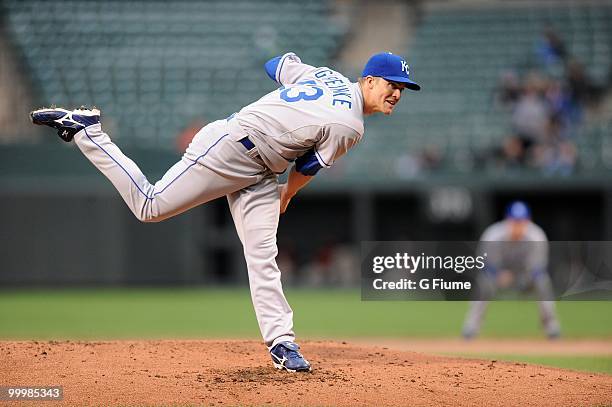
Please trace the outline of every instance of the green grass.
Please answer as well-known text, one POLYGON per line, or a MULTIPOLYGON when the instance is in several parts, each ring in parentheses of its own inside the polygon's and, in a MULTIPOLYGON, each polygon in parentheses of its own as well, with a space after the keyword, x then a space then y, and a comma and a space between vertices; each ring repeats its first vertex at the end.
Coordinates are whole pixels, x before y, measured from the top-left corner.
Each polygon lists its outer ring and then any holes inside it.
POLYGON ((470 358, 501 360, 551 366, 567 369, 612 374, 612 356, 551 356, 508 354, 485 353, 483 354, 460 354, 459 356, 470 358))
MULTIPOLYGON (((0 290, 0 339, 92 339, 137 338, 259 338, 259 332, 247 287, 227 289, 128 289, 0 290)), ((287 297, 294 310, 295 328, 300 337, 314 338, 389 337, 458 337, 468 303, 419 301, 403 302, 361 302, 359 290, 287 290, 287 297)), ((491 303, 483 328, 483 337, 525 338, 543 336, 538 321, 537 304, 533 302, 500 302, 491 303)), ((565 338, 612 338, 612 302, 576 302, 558 302, 558 310, 565 338)))
MULTIPOLYGON (((228 289, 143 289, 73 289, 51 290, 0 290, 0 339, 47 340, 153 339, 166 338, 247 338, 260 340, 259 333, 248 289, 244 287, 228 289)), ((361 302, 359 290, 331 290, 295 289, 287 291, 287 297, 294 311, 295 330, 300 338, 365 338, 388 337, 452 338, 458 337, 468 304, 463 302, 437 302, 421 301, 399 302, 361 302)), ((490 338, 543 338, 538 319, 537 304, 533 302, 500 302, 491 303, 483 328, 482 336, 490 338)), ((564 338, 612 338, 612 302, 575 302, 557 302, 564 338)), ((466 356, 526 362, 596 372, 612 373, 612 357, 478 354, 466 356)))

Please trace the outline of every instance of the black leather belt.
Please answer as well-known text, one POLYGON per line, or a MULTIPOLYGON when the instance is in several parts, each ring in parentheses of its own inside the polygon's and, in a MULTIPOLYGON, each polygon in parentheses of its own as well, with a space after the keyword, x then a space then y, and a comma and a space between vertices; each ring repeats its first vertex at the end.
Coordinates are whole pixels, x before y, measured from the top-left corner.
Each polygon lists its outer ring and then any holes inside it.
POLYGON ((256 147, 255 146, 253 142, 247 137, 249 136, 245 136, 245 137, 239 140, 238 140, 247 150, 248 151, 249 151, 256 147))

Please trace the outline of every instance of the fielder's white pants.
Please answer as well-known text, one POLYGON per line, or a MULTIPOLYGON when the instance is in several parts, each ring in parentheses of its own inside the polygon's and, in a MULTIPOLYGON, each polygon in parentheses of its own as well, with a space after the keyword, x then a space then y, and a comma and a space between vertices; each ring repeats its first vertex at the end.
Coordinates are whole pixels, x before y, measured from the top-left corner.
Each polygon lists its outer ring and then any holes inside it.
POLYGON ((86 157, 111 181, 135 216, 143 222, 158 222, 214 199, 227 196, 231 212, 246 258, 251 295, 258 323, 265 343, 269 348, 282 341, 294 341, 293 322, 293 313, 283 294, 280 271, 276 263, 277 249, 276 238, 280 207, 277 177, 263 163, 256 154, 256 148, 248 152, 239 141, 244 134, 229 134, 226 120, 219 120, 206 126, 197 133, 180 161, 170 168, 158 183, 151 184, 135 163, 121 152, 102 129, 100 124, 90 126, 75 135, 75 142, 86 157))

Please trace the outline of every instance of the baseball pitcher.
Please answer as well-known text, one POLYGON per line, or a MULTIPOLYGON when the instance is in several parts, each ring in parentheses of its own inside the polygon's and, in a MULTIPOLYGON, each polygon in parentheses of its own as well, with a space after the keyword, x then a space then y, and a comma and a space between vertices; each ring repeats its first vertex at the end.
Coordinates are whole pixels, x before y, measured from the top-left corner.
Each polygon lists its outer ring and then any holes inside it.
POLYGON ((471 339, 478 334, 489 300, 493 298, 497 290, 510 287, 522 290, 534 288, 539 298, 539 307, 541 323, 548 337, 552 339, 559 337, 560 333, 560 327, 556 316, 552 284, 547 270, 549 245, 546 235, 540 227, 531 221, 529 208, 524 202, 516 201, 508 206, 505 220, 493 224, 485 230, 480 240, 479 253, 487 253, 486 267, 479 276, 478 283, 482 300, 471 302, 465 321, 462 334, 467 339, 471 339))
POLYGON ((54 127, 65 142, 74 141, 85 156, 110 180, 134 215, 143 222, 158 222, 217 198, 226 196, 238 235, 243 245, 253 305, 261 332, 276 368, 294 372, 311 370, 311 364, 300 354, 293 329, 293 313, 283 293, 280 271, 276 263, 277 249, 276 238, 279 215, 285 212, 292 197, 322 168, 327 168, 359 142, 364 134, 364 116, 379 112, 389 116, 399 101, 404 89, 420 90, 420 86, 410 79, 408 66, 403 58, 389 53, 376 54, 369 59, 357 83, 353 83, 343 75, 327 67, 316 67, 305 64, 292 52, 272 59, 265 64, 265 71, 280 87, 225 119, 209 123, 197 133, 180 161, 170 168, 158 182, 151 184, 135 163, 127 157, 102 129, 99 109, 66 110, 59 108, 42 109, 31 112, 32 123, 54 127), (277 175, 291 167, 287 184, 279 185, 277 175))

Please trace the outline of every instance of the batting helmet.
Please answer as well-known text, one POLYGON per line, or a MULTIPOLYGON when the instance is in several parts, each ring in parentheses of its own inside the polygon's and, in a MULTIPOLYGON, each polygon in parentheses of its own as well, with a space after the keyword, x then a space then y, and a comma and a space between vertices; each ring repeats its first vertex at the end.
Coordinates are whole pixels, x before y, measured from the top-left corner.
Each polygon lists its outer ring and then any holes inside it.
POLYGON ((514 201, 507 207, 506 212, 506 218, 514 220, 521 220, 530 219, 531 215, 530 210, 526 203, 522 201, 514 201))

